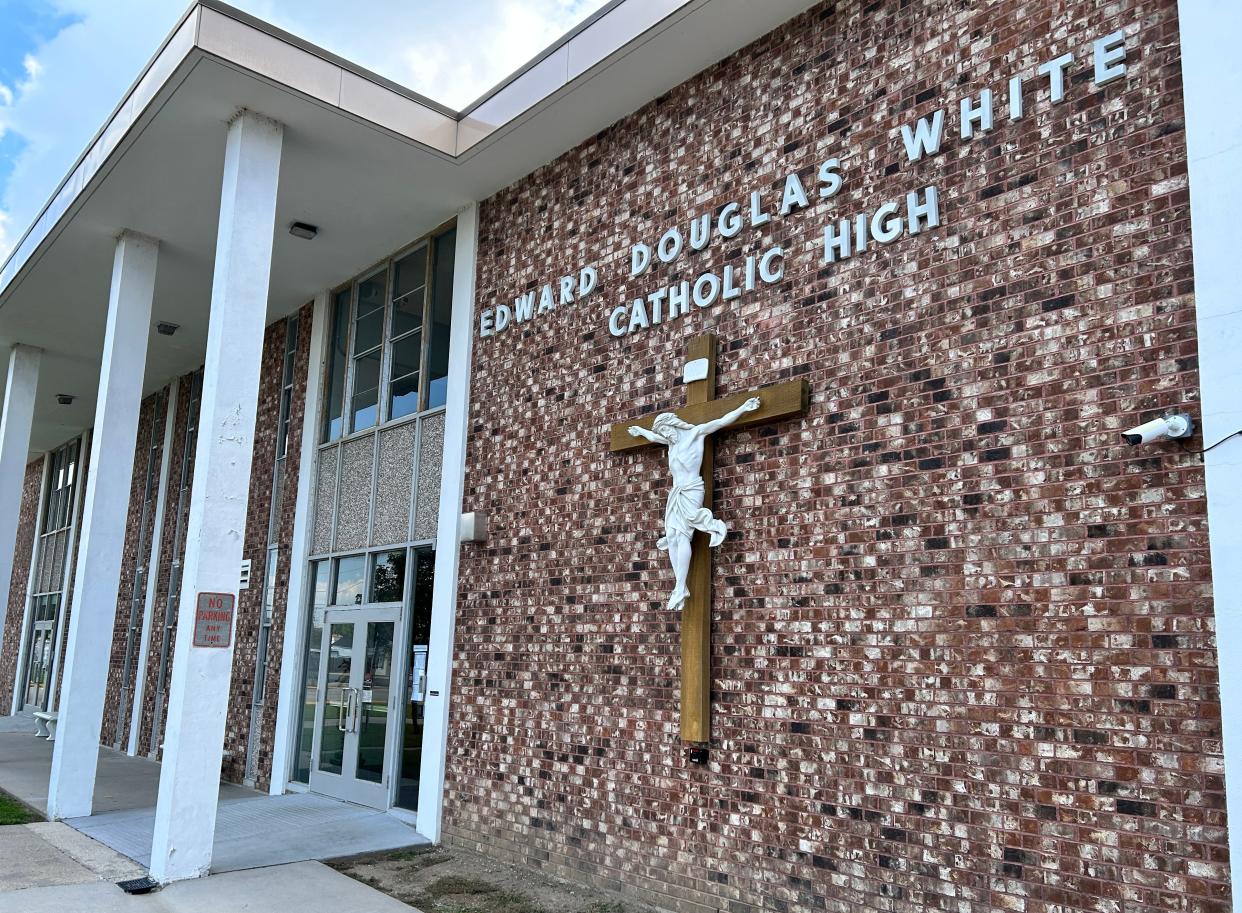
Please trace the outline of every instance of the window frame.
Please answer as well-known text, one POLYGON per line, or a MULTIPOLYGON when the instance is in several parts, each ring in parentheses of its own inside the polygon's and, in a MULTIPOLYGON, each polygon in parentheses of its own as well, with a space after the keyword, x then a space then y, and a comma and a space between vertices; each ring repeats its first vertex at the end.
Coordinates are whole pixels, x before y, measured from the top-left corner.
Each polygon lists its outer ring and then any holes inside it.
MULTIPOLYGON (((443 405, 429 407, 430 393, 428 375, 431 339, 435 260, 438 239, 457 227, 455 220, 449 220, 415 241, 329 290, 327 357, 321 366, 321 389, 325 391, 318 409, 318 447, 331 446, 393 424, 410 421, 443 409, 443 405), (424 280, 422 292, 422 321, 420 330, 417 407, 413 410, 394 419, 391 415, 391 397, 394 338, 392 334, 393 296, 397 262, 421 250, 424 260, 424 280), (380 346, 380 373, 376 407, 376 421, 362 428, 354 428, 353 402, 356 386, 355 341, 360 285, 381 272, 385 273, 383 315, 380 346), (336 306, 342 293, 348 293, 348 313, 345 320, 345 375, 341 393, 341 432, 334 437, 330 436, 328 411, 332 404, 330 394, 336 306)), ((410 331, 397 338, 403 339, 415 331, 410 331)))

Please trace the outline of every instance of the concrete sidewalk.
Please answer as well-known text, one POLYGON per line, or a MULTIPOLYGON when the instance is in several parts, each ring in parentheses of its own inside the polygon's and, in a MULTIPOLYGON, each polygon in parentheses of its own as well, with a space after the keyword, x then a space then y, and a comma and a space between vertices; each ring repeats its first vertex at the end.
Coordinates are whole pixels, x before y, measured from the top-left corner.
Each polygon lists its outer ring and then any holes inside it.
MULTIPOLYGON (((334 858, 427 844, 427 840, 411 826, 389 814, 319 795, 301 792, 272 796, 229 783, 221 783, 211 869, 215 873, 334 858)), ((145 867, 149 865, 161 765, 154 761, 101 747, 94 799, 94 812, 90 817, 68 819, 66 824, 145 867)), ((0 787, 40 811, 46 811, 47 788, 52 756, 52 743, 34 736, 32 729, 19 720, 9 732, 0 731, 0 787)))
MULTIPOLYGON (((54 745, 45 739, 35 737, 33 727, 20 718, 0 717, 0 787, 44 813, 47 807, 47 789, 54 745)), ((93 809, 95 813, 154 807, 158 793, 160 765, 155 761, 100 747, 93 809)), ((227 800, 264 798, 265 794, 230 783, 220 783, 220 797, 227 800)))
POLYGON ((305 862, 217 875, 173 884, 149 895, 129 896, 114 884, 99 880, 30 888, 0 894, 0 913, 230 913, 237 910, 252 913, 408 913, 415 909, 316 862, 305 862))

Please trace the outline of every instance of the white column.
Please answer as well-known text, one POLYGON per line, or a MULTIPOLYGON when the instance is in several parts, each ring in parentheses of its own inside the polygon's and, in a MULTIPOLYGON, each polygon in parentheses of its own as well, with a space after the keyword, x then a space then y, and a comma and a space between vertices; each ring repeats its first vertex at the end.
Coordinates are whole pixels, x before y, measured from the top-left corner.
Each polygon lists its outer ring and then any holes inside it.
POLYGON ((427 689, 416 830, 435 843, 440 839, 457 594, 461 515, 464 485, 469 398, 478 221, 478 204, 473 204, 458 215, 453 283, 453 298, 445 424, 428 658, 427 689))
MULTIPOLYGON (((1237 250, 1238 224, 1242 214, 1242 109, 1230 100, 1242 80, 1242 20, 1235 0, 1182 0, 1178 3, 1191 213, 1203 445, 1207 448, 1242 428, 1242 336, 1242 263, 1237 250)), ((1242 678, 1233 673, 1242 661, 1242 437, 1231 437, 1204 455, 1213 589, 1215 608, 1228 820, 1235 867, 1242 847, 1242 678)), ((1242 912, 1242 891, 1234 891, 1233 910, 1242 912)))
POLYGON ((220 770, 233 655, 232 635, 227 648, 193 646, 197 594, 206 592, 238 595, 252 458, 282 142, 281 124, 245 111, 235 118, 228 129, 194 477, 186 536, 186 551, 152 851, 151 876, 162 883, 206 875, 211 861, 220 770))
POLYGON ((0 638, 2 638, 5 624, 19 517, 26 469, 42 351, 37 348, 19 344, 11 347, 3 405, 3 413, 0 417, 0 595, 0 638))
POLYGON ((91 810, 122 557, 158 255, 158 241, 126 231, 117 241, 115 254, 78 555, 48 797, 49 817, 55 819, 89 815, 91 810))
POLYGON ((299 711, 302 705, 306 626, 309 609, 307 593, 309 540, 313 522, 312 509, 319 437, 320 400, 329 321, 329 295, 325 291, 316 297, 313 309, 293 533, 289 551, 290 566, 271 778, 269 790, 272 795, 282 794, 288 786, 295 754, 300 748, 299 711))
POLYGON ((132 756, 136 755, 145 693, 147 665, 159 574, 159 566, 164 538, 162 534, 167 505, 170 474, 170 455, 174 439, 180 378, 174 378, 168 389, 165 411, 165 426, 160 457, 161 461, 146 578, 140 642, 134 668, 134 687, 126 753, 132 756))

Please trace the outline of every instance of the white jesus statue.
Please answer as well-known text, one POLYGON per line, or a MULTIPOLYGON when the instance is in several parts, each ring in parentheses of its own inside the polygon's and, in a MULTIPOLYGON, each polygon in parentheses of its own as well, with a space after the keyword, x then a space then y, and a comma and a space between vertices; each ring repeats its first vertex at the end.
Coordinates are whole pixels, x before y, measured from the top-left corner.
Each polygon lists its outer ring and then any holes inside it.
POLYGON ((735 423, 743 414, 760 409, 761 400, 753 396, 737 408, 717 419, 698 425, 691 425, 671 413, 662 413, 654 420, 651 431, 632 425, 628 430, 630 434, 667 447, 673 484, 667 499, 665 513, 665 535, 658 540, 657 547, 668 552, 674 573, 675 585, 668 604, 670 610, 680 610, 690 594, 686 583, 691 558, 693 530, 708 533, 710 547, 718 547, 728 533, 725 524, 703 506, 705 491, 701 473, 705 441, 708 436, 735 423))

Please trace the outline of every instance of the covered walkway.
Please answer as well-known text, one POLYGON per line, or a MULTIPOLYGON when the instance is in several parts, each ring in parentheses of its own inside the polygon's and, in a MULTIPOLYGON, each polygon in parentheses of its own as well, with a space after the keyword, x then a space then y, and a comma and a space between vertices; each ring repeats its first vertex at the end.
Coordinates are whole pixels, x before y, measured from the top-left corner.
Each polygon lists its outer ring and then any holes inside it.
MULTIPOLYGON (((272 796, 232 784, 221 782, 211 869, 213 873, 244 870, 302 861, 331 859, 428 843, 410 826, 385 813, 314 794, 300 793, 272 796)), ((94 796, 95 813, 88 817, 67 819, 65 823, 145 867, 149 867, 160 771, 159 763, 101 747, 94 796)), ((34 735, 31 720, 20 717, 0 717, 0 788, 45 813, 53 744, 34 735)))

